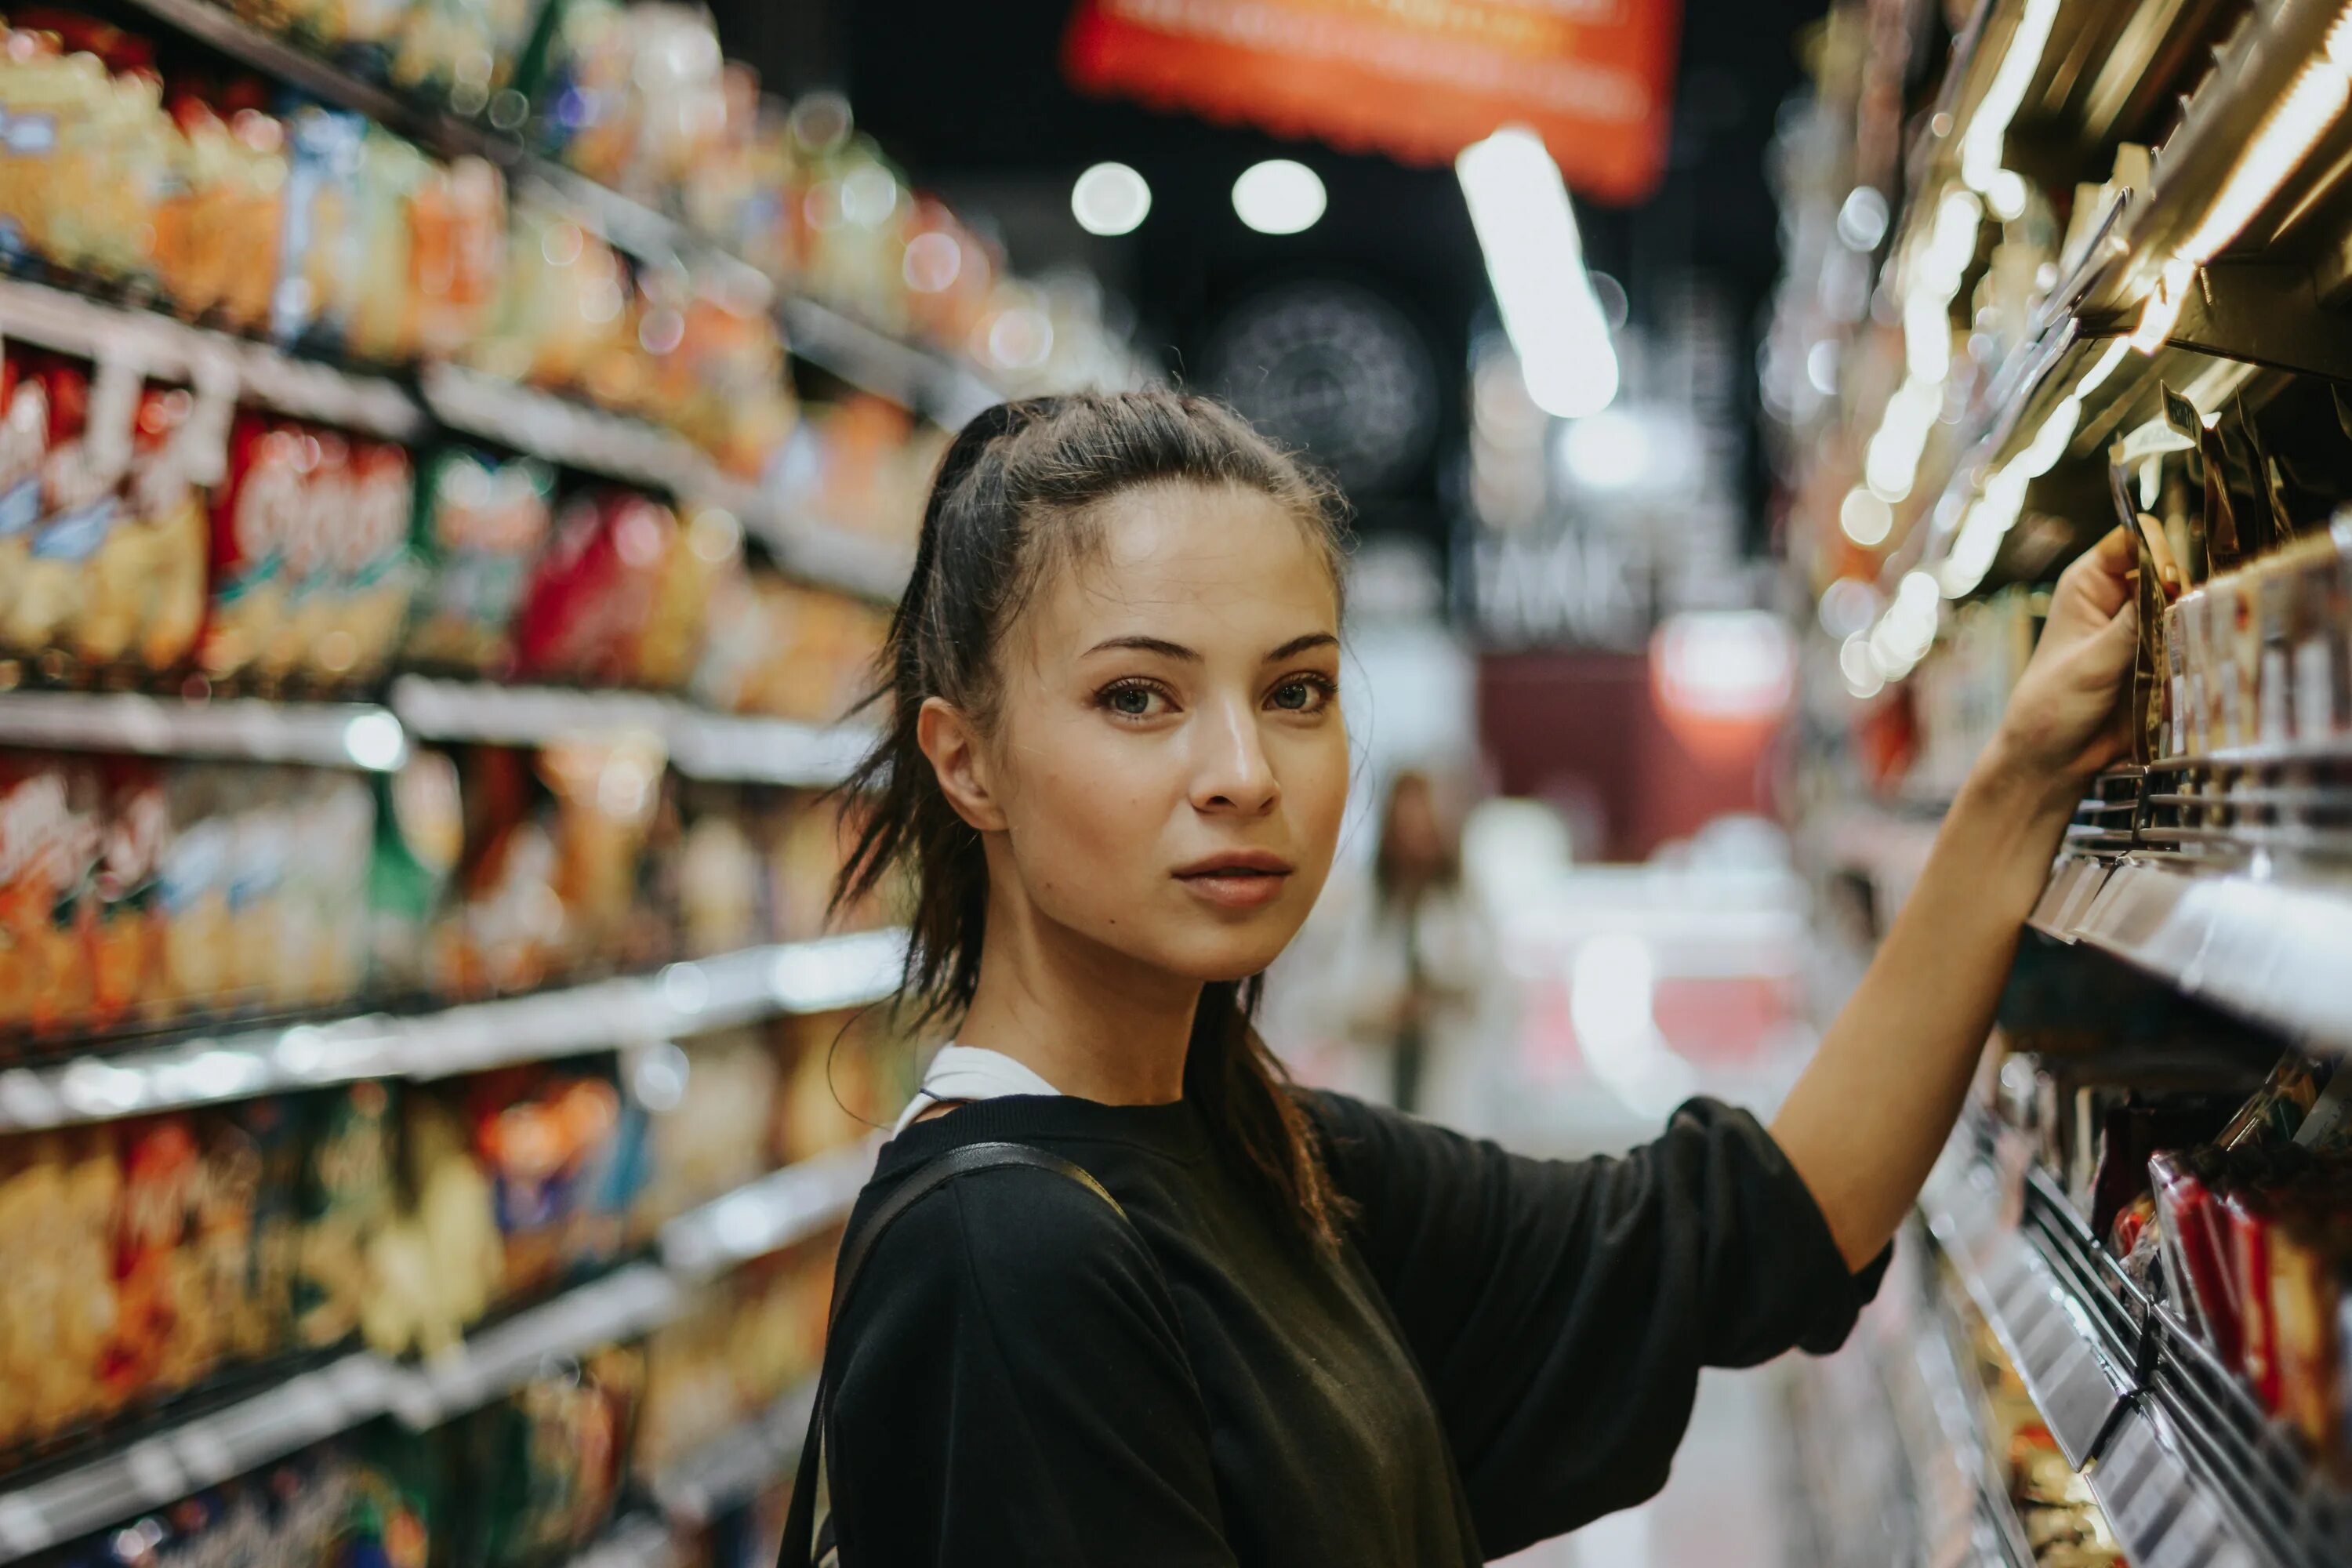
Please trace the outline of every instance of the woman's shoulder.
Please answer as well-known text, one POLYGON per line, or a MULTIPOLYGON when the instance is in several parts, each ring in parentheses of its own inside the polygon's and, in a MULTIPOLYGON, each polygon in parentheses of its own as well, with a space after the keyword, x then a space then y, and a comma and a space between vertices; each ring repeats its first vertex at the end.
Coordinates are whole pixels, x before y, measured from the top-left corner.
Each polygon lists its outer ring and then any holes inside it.
MULTIPOLYGON (((1013 1164, 961 1172, 914 1200, 876 1240, 843 1315, 887 1298, 905 1310, 997 1311, 1008 1302, 1045 1300, 1074 1304, 1088 1296, 1129 1289, 1152 1268, 1143 1239, 1111 1200, 1067 1173, 1031 1165, 1013 1164)), ((877 1175, 852 1211, 851 1236, 872 1220, 904 1182, 920 1178, 921 1165, 877 1175)))

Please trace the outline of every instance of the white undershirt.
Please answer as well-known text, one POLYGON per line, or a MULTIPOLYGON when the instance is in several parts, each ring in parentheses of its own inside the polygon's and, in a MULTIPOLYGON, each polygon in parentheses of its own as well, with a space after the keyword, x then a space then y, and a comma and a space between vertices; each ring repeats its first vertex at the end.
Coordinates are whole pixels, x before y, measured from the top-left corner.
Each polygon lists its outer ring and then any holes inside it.
POLYGON ((979 1100, 1018 1095, 1058 1097, 1062 1092, 1030 1068, 1005 1054, 982 1047, 966 1047, 951 1044, 940 1049, 926 1071, 921 1084, 892 1131, 895 1137, 923 1113, 939 1103, 979 1100))

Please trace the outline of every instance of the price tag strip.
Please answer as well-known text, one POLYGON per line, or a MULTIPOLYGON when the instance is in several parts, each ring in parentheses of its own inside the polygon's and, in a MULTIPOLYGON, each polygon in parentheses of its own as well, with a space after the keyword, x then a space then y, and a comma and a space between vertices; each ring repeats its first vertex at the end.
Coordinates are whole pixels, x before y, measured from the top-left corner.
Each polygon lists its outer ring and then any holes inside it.
POLYGON ((2258 1568, 2259 1562, 2221 1519, 2210 1500, 2144 1409, 2136 1405, 2125 1415, 2085 1478, 2135 1568, 2258 1568))

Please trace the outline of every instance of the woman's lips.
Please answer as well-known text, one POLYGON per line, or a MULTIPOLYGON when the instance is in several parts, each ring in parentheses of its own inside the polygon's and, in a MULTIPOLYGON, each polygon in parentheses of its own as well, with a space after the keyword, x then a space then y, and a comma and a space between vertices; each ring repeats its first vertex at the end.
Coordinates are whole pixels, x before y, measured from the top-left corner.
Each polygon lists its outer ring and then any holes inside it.
POLYGON ((1218 858, 1176 873, 1177 877, 1196 897, 1223 909, 1243 910, 1260 908, 1276 900, 1285 892, 1291 871, 1288 864, 1273 856, 1251 855, 1218 858))

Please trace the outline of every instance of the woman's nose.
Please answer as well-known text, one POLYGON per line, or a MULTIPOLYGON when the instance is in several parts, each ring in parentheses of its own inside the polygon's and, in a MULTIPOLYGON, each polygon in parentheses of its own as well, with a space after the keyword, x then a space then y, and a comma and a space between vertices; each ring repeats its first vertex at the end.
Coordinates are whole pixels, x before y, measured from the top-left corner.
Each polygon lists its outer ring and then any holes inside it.
POLYGON ((1194 807, 1204 812, 1229 812, 1255 816, 1270 810, 1279 799, 1280 786, 1261 740, 1254 705, 1215 704, 1202 714, 1200 747, 1192 792, 1194 807))

